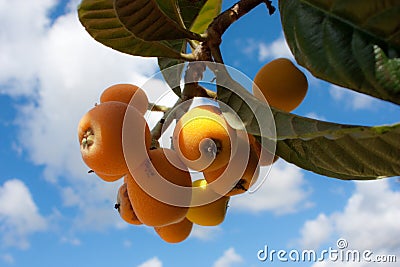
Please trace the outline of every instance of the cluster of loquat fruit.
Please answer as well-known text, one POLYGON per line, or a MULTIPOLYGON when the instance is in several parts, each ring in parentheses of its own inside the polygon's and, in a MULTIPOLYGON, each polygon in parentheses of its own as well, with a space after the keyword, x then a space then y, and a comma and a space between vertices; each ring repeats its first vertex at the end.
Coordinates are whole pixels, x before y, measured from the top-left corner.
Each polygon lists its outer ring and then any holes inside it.
MULTIPOLYGON (((119 188, 115 206, 124 222, 135 225, 146 225, 154 228, 155 232, 166 242, 177 243, 186 239, 191 233, 193 224, 205 226, 216 226, 224 221, 230 198, 245 192, 257 181, 261 166, 268 166, 279 158, 263 147, 254 136, 243 131, 232 128, 225 119, 221 111, 217 106, 205 105, 192 108, 179 118, 173 131, 171 148, 152 147, 152 136, 144 115, 148 108, 147 96, 141 88, 130 84, 116 84, 103 91, 100 97, 100 103, 96 105, 81 118, 78 127, 78 133, 81 155, 86 165, 104 181, 111 182, 123 179, 123 183, 119 188), (193 181, 189 170, 201 172, 205 178, 193 181)), ((255 76, 254 83, 258 89, 253 88, 254 95, 275 108, 290 112, 299 105, 305 96, 308 85, 305 75, 288 59, 280 58, 265 65, 255 76)))

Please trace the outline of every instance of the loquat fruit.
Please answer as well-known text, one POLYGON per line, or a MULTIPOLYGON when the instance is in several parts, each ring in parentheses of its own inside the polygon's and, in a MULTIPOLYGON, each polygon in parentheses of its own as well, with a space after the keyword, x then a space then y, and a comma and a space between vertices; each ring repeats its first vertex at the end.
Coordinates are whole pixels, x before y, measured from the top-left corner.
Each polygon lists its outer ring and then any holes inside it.
POLYGON ((248 143, 243 137, 239 135, 238 140, 238 148, 232 158, 230 163, 216 170, 203 172, 205 180, 209 183, 211 188, 218 193, 228 196, 234 196, 245 192, 257 181, 260 171, 260 167, 257 153, 248 143), (227 185, 229 190, 227 193, 227 185), (244 162, 245 158, 248 161, 244 162))
POLYGON ((163 226, 181 221, 186 216, 191 198, 191 177, 189 171, 180 161, 174 150, 163 148, 149 150, 148 156, 149 158, 136 168, 133 173, 129 173, 126 178, 128 193, 132 205, 140 221, 149 226, 163 226), (181 163, 178 167, 176 165, 178 161, 181 163))
MULTIPOLYGON (((186 216, 187 219, 196 224, 204 226, 215 226, 220 224, 224 221, 226 214, 227 209, 230 198, 229 196, 221 196, 215 200, 214 200, 207 204, 197 206, 191 205, 186 216)), ((193 192, 193 198, 200 198, 204 195, 208 194, 207 190, 211 190, 208 185, 206 179, 200 179, 193 182, 192 187, 194 189, 199 188, 199 196, 195 195, 196 191, 193 192)))
POLYGON ((154 227, 154 229, 159 236, 165 241, 169 243, 178 243, 183 241, 188 238, 192 230, 193 224, 193 223, 186 218, 182 218, 184 219, 180 221, 175 223, 164 226, 158 227, 154 227))
POLYGON ((117 209, 119 213, 121 218, 129 224, 140 225, 142 224, 137 217, 131 205, 127 190, 127 184, 123 183, 119 188, 117 196, 117 203, 115 204, 115 208, 117 209))
MULTIPOLYGON (((130 113, 139 113, 136 108, 131 107, 124 103, 115 101, 108 101, 95 106, 84 115, 79 122, 78 127, 78 136, 82 158, 86 164, 90 168, 99 175, 116 176, 121 177, 127 173, 128 169, 123 151, 122 136, 122 131, 125 113, 129 110, 130 113)), ((144 136, 142 141, 149 147, 151 142, 151 134, 149 129, 147 123, 143 122, 145 117, 137 115, 137 121, 129 121, 131 123, 143 126, 144 127, 135 127, 137 136, 144 136)))
POLYGON ((231 155, 231 143, 234 143, 236 138, 236 131, 229 125, 221 114, 216 112, 216 107, 206 108, 199 106, 190 110, 181 117, 177 123, 173 133, 173 142, 174 148, 183 162, 190 168, 197 171, 211 171, 220 168, 228 163, 231 155))
POLYGON ((100 103, 111 101, 117 101, 132 105, 142 114, 146 113, 148 106, 148 99, 146 93, 139 87, 135 85, 129 84, 115 84, 105 89, 102 93, 100 97, 100 103))
POLYGON ((267 100, 268 104, 273 107, 288 112, 290 112, 300 105, 306 95, 308 88, 308 84, 307 79, 303 72, 299 69, 287 58, 278 58, 268 63, 261 68, 254 77, 253 92, 254 96, 263 101, 267 100))
POLYGON ((280 158, 276 155, 274 155, 261 145, 253 135, 249 134, 248 133, 249 143, 252 148, 256 153, 259 160, 259 165, 262 166, 268 166, 272 164, 278 160, 280 158))

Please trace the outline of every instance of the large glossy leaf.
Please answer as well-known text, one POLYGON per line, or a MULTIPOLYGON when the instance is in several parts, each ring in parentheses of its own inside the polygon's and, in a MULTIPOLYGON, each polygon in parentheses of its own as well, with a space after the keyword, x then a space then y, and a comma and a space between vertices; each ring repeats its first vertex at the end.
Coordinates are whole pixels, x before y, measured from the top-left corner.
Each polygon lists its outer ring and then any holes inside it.
POLYGON ((193 22, 198 15, 200 11, 203 7, 207 0, 191 1, 193 0, 177 0, 180 13, 181 16, 185 26, 188 29, 190 29, 193 22))
POLYGON ((122 25, 115 13, 113 0, 83 0, 78 8, 78 12, 80 21, 90 35, 96 40, 104 45, 124 53, 140 56, 153 57, 169 57, 178 59, 182 58, 180 52, 175 50, 168 46, 160 42, 148 42, 137 38, 122 25))
POLYGON ((329 0, 279 0, 279 6, 284 33, 289 46, 299 64, 305 67, 315 76, 332 83, 394 103, 400 104, 400 94, 399 69, 393 68, 393 61, 397 61, 397 67, 400 54, 400 0, 329 0), (384 55, 389 60, 381 60, 384 55))
POLYGON ((204 32, 216 16, 221 12, 222 4, 222 0, 208 0, 204 5, 196 18, 191 25, 190 28, 191 31, 200 34, 204 32))
POLYGON ((179 8, 177 1, 178 0, 155 0, 158 6, 162 12, 178 24, 183 27, 186 28, 183 23, 183 21, 180 13, 179 8))
MULTIPOLYGON (((266 135, 262 137, 267 141, 273 139, 277 141, 276 154, 287 161, 307 170, 330 177, 353 180, 376 179, 380 177, 400 176, 400 124, 389 126, 371 127, 352 125, 346 125, 321 121, 303 117, 281 111, 271 108, 276 127, 276 135, 266 135)), ((229 90, 224 87, 218 86, 218 99, 231 107, 244 123, 248 132, 255 135, 260 135, 259 125, 271 123, 266 115, 270 112, 268 106, 257 99, 239 84, 225 75, 219 75, 217 79, 219 84, 224 84, 229 90), (256 117, 262 119, 257 121, 256 117)), ((235 128, 236 122, 229 110, 224 110, 227 119, 235 128)))
MULTIPOLYGON (((331 176, 343 179, 364 180, 385 177, 400 176, 400 124, 390 126, 370 127, 356 127, 349 130, 342 130, 330 131, 325 135, 305 140, 300 138, 287 138, 278 141, 276 153, 287 161, 294 163, 298 166, 327 176, 331 176), (332 134, 335 138, 331 139, 332 134)), ((292 118, 297 120, 300 118, 292 118)))
MULTIPOLYGON (((219 13, 221 9, 221 0, 196 1, 186 0, 179 0, 177 8, 179 9, 181 17, 186 28, 190 28, 194 33, 203 33, 209 24, 219 13)), ((174 86, 178 84, 182 76, 183 69, 183 65, 181 65, 173 69, 173 71, 162 72, 167 83, 172 87, 174 92, 180 97, 180 88, 174 86)), ((158 63, 161 70, 183 63, 183 61, 178 59, 164 58, 159 58, 158 63)), ((167 42, 176 50, 185 52, 187 44, 187 40, 173 40, 167 42)), ((170 17, 174 17, 174 14, 169 8, 170 17)), ((169 1, 165 1, 166 5, 169 1)))
POLYGON ((114 0, 114 6, 118 17, 125 27, 137 37, 144 40, 149 41, 184 39, 188 39, 201 40, 200 36, 191 32, 183 27, 177 22, 164 13, 159 7, 157 1, 153 0, 114 0))

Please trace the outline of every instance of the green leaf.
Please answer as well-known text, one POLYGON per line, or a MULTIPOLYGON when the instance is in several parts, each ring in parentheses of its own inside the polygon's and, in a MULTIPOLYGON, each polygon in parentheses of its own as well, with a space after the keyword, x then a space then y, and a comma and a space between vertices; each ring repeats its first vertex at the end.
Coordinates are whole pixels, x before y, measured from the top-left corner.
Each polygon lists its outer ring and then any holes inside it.
MULTIPOLYGON (((186 28, 194 27, 194 32, 199 33, 203 33, 208 25, 219 13, 221 9, 221 0, 211 0, 207 1, 203 0, 199 1, 183 0, 178 0, 178 8, 182 17, 184 24, 186 28)), ((181 93, 181 89, 175 86, 180 84, 180 80, 182 76, 183 69, 183 65, 178 66, 180 67, 167 72, 163 71, 162 73, 164 78, 176 94, 180 97, 181 93)), ((173 66, 184 62, 181 60, 166 58, 159 58, 158 63, 161 70, 164 70, 173 66)), ((184 53, 186 49, 187 43, 185 40, 174 40, 170 41, 167 41, 169 45, 180 51, 184 53)), ((170 17, 174 16, 171 11, 170 17)), ((166 4, 171 1, 165 1, 166 4)), ((157 2, 164 2, 160 0, 157 2)))
POLYGON ((314 76, 335 84, 394 103, 400 104, 400 86, 398 82, 399 70, 393 68, 391 61, 398 62, 400 55, 400 0, 389 0, 385 1, 379 0, 355 0, 351 1, 345 0, 280 0, 279 6, 283 28, 287 42, 298 63, 308 69, 314 76), (377 56, 376 52, 377 47, 381 50, 377 56), (389 60, 380 60, 385 57, 389 60), (381 75, 384 69, 384 76, 381 75))
MULTIPOLYGON (((400 124, 389 126, 370 127, 353 125, 347 125, 321 121, 295 115, 271 108, 257 99, 237 82, 220 73, 217 77, 217 83, 225 86, 217 86, 218 99, 229 106, 240 117, 249 133, 257 136, 261 136, 260 126, 275 123, 276 129, 276 134, 268 132, 262 138, 269 146, 271 140, 276 142, 276 155, 304 169, 323 175, 340 179, 357 180, 367 180, 400 175, 400 124), (272 111, 274 122, 268 121, 268 115, 272 111), (257 117, 262 119, 257 121, 257 117)), ((233 127, 240 128, 230 110, 222 108, 225 117, 233 127)))
POLYGON ((153 0, 114 0, 114 6, 118 17, 125 27, 138 38, 148 41, 156 41, 167 40, 184 39, 203 40, 200 36, 184 28, 178 23, 165 14, 159 7, 157 1, 153 0))
MULTIPOLYGON (((181 95, 180 81, 181 79, 184 66, 182 63, 184 63, 184 61, 178 59, 168 58, 164 58, 158 57, 158 64, 164 78, 167 83, 177 96, 180 97, 181 95), (176 65, 178 66, 171 68, 176 65)), ((173 49, 180 50, 183 54, 186 49, 186 41, 182 40, 172 40, 167 42, 175 48, 173 49)))
POLYGON ((342 179, 365 180, 396 176, 400 175, 400 124, 390 126, 368 127, 357 127, 333 131, 329 131, 325 134, 318 137, 318 133, 314 138, 303 140, 300 135, 299 138, 287 138, 278 141, 276 153, 287 161, 293 163, 302 168, 324 175, 342 179), (330 136, 336 136, 332 140, 330 136))
POLYGON ((79 6, 78 10, 79 20, 89 34, 97 41, 109 47, 118 51, 132 55, 151 57, 168 57, 178 59, 182 58, 180 52, 160 42, 148 42, 137 38, 122 25, 115 13, 113 0, 83 0, 79 6))
POLYGON ((178 0, 179 11, 185 26, 188 29, 190 29, 193 22, 196 18, 203 7, 207 0, 191 1, 193 0, 178 0))
POLYGON ((222 0, 208 0, 204 5, 196 18, 191 25, 190 28, 191 31, 200 34, 204 32, 216 16, 220 14, 222 6, 222 0))
POLYGON ((376 76, 378 81, 383 84, 387 87, 396 88, 400 88, 400 58, 389 59, 384 53, 378 46, 374 46, 375 57, 376 61, 376 76))
POLYGON ((177 1, 178 0, 155 0, 158 6, 163 13, 173 20, 182 27, 184 27, 185 29, 181 15, 179 11, 179 7, 177 1))

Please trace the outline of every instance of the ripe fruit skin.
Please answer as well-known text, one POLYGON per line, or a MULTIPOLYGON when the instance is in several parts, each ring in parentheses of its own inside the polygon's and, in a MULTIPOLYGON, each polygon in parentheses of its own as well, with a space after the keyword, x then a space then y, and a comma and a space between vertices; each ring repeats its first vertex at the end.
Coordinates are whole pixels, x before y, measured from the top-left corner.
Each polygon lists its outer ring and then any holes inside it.
POLYGON ((107 182, 113 182, 118 180, 122 178, 124 176, 120 175, 109 175, 101 173, 94 173, 103 180, 107 182))
POLYGON ((220 168, 229 162, 231 151, 231 142, 234 143, 236 138, 236 132, 226 121, 221 114, 214 111, 215 107, 195 107, 183 115, 177 123, 173 133, 173 141, 174 147, 182 161, 190 168, 197 171, 211 171, 220 168))
POLYGON ((268 166, 272 164, 278 160, 280 158, 276 155, 274 155, 272 154, 258 142, 254 136, 250 134, 248 134, 249 143, 252 148, 256 153, 258 158, 259 158, 259 165, 262 166, 268 166))
POLYGON ((102 93, 100 97, 100 103, 111 101, 117 101, 132 105, 133 106, 138 109, 141 114, 145 114, 147 110, 148 106, 148 99, 145 92, 142 89, 135 85, 129 84, 115 84, 105 89, 102 93), (132 98, 133 96, 136 96, 132 99, 132 98))
MULTIPOLYGON (((95 106, 84 115, 81 119, 78 126, 78 137, 80 144, 80 149, 82 157, 87 166, 100 175, 119 176, 121 177, 128 172, 128 168, 126 164, 123 151, 122 136, 122 130, 125 114, 128 108, 130 112, 138 112, 136 109, 124 103, 115 101, 108 101, 95 106)), ((145 143, 148 148, 151 142, 151 135, 147 124, 140 124, 145 126, 145 143)), ((137 127, 137 131, 144 131, 138 127, 137 127)), ((139 118, 145 118, 137 116, 139 118)), ((136 123, 134 121, 130 123, 136 123)))
POLYGON ((238 136, 238 152, 234 155, 230 164, 223 167, 214 171, 208 172, 203 172, 205 180, 209 183, 213 183, 209 186, 216 192, 228 196, 232 196, 240 194, 246 192, 257 180, 259 175, 260 167, 257 153, 254 150, 242 137, 238 136), (247 157, 247 164, 245 164, 243 168, 239 167, 238 162, 243 162, 247 157), (226 189, 225 188, 227 183, 231 182, 230 186, 231 190, 225 193, 226 189), (243 152, 247 150, 248 156, 244 155, 243 152), (248 149, 243 151, 244 146, 248 149), (226 181, 226 182, 222 183, 218 183, 222 181, 226 181), (236 176, 241 174, 241 177, 236 176), (214 185, 214 181, 217 183, 214 185))
POLYGON ((173 157, 174 161, 179 160, 175 151, 168 149, 158 148, 149 151, 149 159, 140 165, 133 174, 128 174, 126 178, 128 193, 132 205, 140 221, 149 226, 164 226, 181 221, 186 215, 191 197, 191 177, 188 170, 181 170, 170 163, 167 157, 173 157), (169 192, 165 185, 159 182, 158 178, 169 181, 170 183, 188 188, 185 193, 177 195, 169 192), (173 198, 177 198, 182 202, 182 206, 173 205, 163 202, 155 197, 156 193, 164 194, 173 198), (145 184, 149 185, 151 189, 150 195, 141 187, 145 184), (137 182, 133 175, 138 178, 137 182), (157 172, 162 176, 158 176, 157 172))
POLYGON ((140 225, 142 224, 137 217, 131 205, 130 198, 129 200, 127 189, 127 184, 125 183, 120 186, 120 187, 118 191, 117 198, 117 202, 115 206, 115 207, 118 211, 122 219, 128 223, 136 225, 140 225))
POLYGON ((253 95, 263 101, 267 100, 268 104, 273 107, 290 113, 293 110, 303 101, 308 89, 308 84, 307 79, 303 72, 296 67, 289 59, 283 58, 278 58, 266 64, 259 70, 254 79, 253 90, 253 95), (259 90, 256 89, 257 86, 259 90))
MULTIPOLYGON (((226 214, 227 209, 230 198, 229 196, 221 196, 220 198, 209 203, 204 205, 198 206, 191 206, 186 216, 190 221, 196 224, 204 226, 215 226, 220 224, 224 221, 226 214)), ((200 179, 193 182, 192 187, 194 188, 196 187, 204 190, 200 192, 205 192, 210 189, 207 188, 207 181, 204 179, 200 179)))
POLYGON ((158 227, 154 227, 154 229, 159 236, 165 241, 169 243, 178 243, 184 241, 190 234, 192 230, 193 224, 193 223, 186 218, 185 218, 179 222, 164 226, 158 227))
POLYGON ((127 107, 126 103, 116 102, 108 102, 97 105, 86 113, 81 119, 78 126, 78 133, 82 157, 85 163, 96 173, 110 175, 124 175, 127 171, 127 166, 126 166, 122 149, 122 127, 124 115, 127 107))

